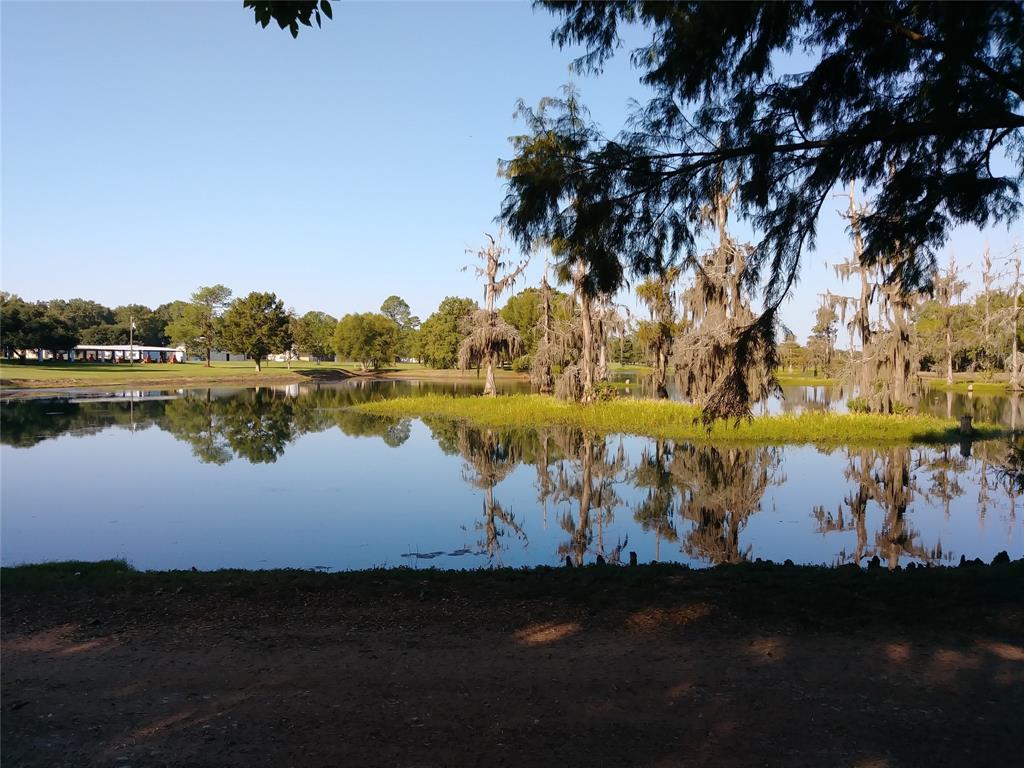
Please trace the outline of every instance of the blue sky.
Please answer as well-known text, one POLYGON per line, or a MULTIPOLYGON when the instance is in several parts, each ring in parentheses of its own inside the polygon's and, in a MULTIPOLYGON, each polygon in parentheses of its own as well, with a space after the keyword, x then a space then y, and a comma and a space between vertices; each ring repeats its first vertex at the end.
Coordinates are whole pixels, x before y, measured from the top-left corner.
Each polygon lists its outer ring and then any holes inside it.
MULTIPOLYGON (((445 295, 480 295, 465 247, 481 244, 504 196, 496 160, 510 156, 507 137, 522 130, 512 116, 518 97, 532 104, 570 80, 571 51, 560 51, 549 42, 554 18, 523 3, 334 3, 335 19, 320 30, 303 28, 297 41, 278 28, 258 29, 240 2, 32 3, 0 3, 2 58, 2 287, 29 299, 85 297, 113 305, 138 302, 152 306, 186 296, 198 286, 221 282, 236 291, 273 290, 299 312, 317 308, 335 314, 373 310, 391 293, 401 294, 424 319, 445 295)), ((782 318, 802 338, 808 332, 818 292, 839 287, 829 266, 850 252, 842 221, 829 210, 821 222, 818 250, 806 256, 800 283, 782 318)), ((594 117, 612 133, 620 127, 630 99, 645 95, 623 52, 601 77, 574 78, 594 117)), ((1020 224, 980 233, 971 227, 956 231, 950 245, 961 263, 976 263, 987 237, 995 254, 1006 253, 1021 230, 1020 224)), ((540 260, 527 271, 528 281, 539 280, 540 260)))

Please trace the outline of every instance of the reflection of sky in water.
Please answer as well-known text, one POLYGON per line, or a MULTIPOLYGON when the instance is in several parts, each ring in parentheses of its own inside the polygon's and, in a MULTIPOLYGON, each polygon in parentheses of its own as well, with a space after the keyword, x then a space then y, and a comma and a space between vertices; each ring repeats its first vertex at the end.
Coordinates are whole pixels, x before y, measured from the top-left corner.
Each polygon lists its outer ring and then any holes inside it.
MULTIPOLYGON (((919 411, 940 417, 958 419, 963 415, 971 415, 978 421, 993 422, 1016 428, 1024 427, 1021 396, 965 393, 926 389, 919 397, 917 407, 919 411)), ((857 395, 857 389, 848 385, 818 386, 787 386, 782 387, 781 395, 773 395, 753 408, 755 415, 775 415, 783 413, 798 413, 809 410, 847 413, 847 401, 857 395)), ((616 379, 623 384, 623 393, 635 397, 651 397, 652 390, 648 379, 631 372, 616 375, 616 379), (624 383, 627 379, 630 383, 627 388, 624 383)), ((682 399, 674 383, 670 381, 667 388, 670 399, 682 399)))
MULTIPOLYGON (((580 551, 585 562, 625 541, 643 562, 655 558, 700 564, 735 555, 810 563, 834 563, 858 553, 858 535, 846 498, 854 496, 862 481, 844 476, 861 452, 838 449, 826 453, 812 447, 718 449, 682 447, 665 452, 666 487, 675 513, 667 522, 679 537, 642 529, 633 514, 649 492, 635 484, 643 453, 656 454, 655 442, 636 437, 608 438, 605 453, 589 462, 594 490, 621 445, 625 462, 608 475, 604 498, 617 497, 610 511, 593 507, 581 539, 579 523, 579 487, 585 461, 577 439, 562 439, 570 455, 560 461, 568 492, 538 501, 538 473, 534 461, 536 434, 500 438, 512 461, 497 473, 492 498, 504 516, 522 529, 522 539, 499 519, 487 557, 487 493, 465 480, 479 475, 465 455, 471 445, 496 445, 499 436, 455 430, 436 435, 421 421, 384 425, 352 419, 344 404, 385 393, 373 386, 352 397, 345 387, 340 401, 278 391, 217 390, 212 397, 226 447, 225 463, 201 463, 192 451, 202 440, 202 425, 184 417, 204 413, 205 394, 189 393, 189 401, 102 402, 63 406, 50 400, 21 405, 17 414, 6 404, 0 471, 2 514, 0 554, 4 563, 124 557, 143 568, 292 567, 361 568, 382 565, 457 567, 557 564, 580 551), (271 432, 274 424, 290 430, 273 462, 252 463, 243 456, 264 456, 257 446, 244 446, 246 434, 271 432), (769 482, 747 494, 752 465, 768 469, 769 482), (815 511, 834 527, 840 514, 848 530, 820 533, 815 511), (280 407, 286 418, 259 422, 280 407), (69 408, 76 418, 60 422, 69 408), (439 555, 418 560, 412 554, 439 555)), ((902 516, 880 502, 893 449, 865 452, 870 466, 863 474, 877 489, 864 508, 860 555, 885 554, 886 537, 905 542, 902 563, 910 552, 990 560, 1000 549, 1024 557, 1022 521, 991 465, 986 475, 992 487, 984 515, 979 502, 984 457, 996 462, 1006 452, 1002 444, 975 445, 974 457, 947 473, 962 489, 946 502, 930 489, 941 452, 931 448, 902 449, 915 488, 902 516)), ((385 384, 395 394, 412 390, 409 384, 385 384)), ((550 476, 558 476, 559 462, 548 465, 550 476)))

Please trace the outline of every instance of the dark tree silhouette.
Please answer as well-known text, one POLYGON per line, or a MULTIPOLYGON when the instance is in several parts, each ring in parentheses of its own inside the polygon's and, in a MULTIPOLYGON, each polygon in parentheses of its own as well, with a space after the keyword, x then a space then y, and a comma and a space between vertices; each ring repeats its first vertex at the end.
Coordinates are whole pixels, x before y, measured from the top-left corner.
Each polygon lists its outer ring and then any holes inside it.
MULTIPOLYGON (((529 132, 513 139, 514 157, 503 166, 509 185, 501 216, 520 242, 557 241, 581 257, 604 290, 619 288, 626 270, 646 276, 678 258, 694 260, 698 236, 705 230, 700 212, 717 191, 717 178, 738 179, 738 213, 763 234, 745 263, 748 286, 764 279, 764 310, 734 342, 739 355, 761 347, 749 339, 769 340, 779 307, 798 275, 803 251, 814 245, 819 211, 836 187, 859 181, 875 193, 870 212, 860 220, 865 264, 896 258, 893 284, 910 291, 926 280, 953 225, 1011 220, 1020 214, 1019 170, 1024 161, 1021 43, 1024 38, 1024 11, 1019 3, 981 2, 969 6, 925 2, 720 4, 641 2, 598 3, 580 1, 540 3, 563 19, 553 36, 558 45, 581 44, 589 49, 576 63, 581 70, 597 71, 620 44, 619 25, 637 23, 651 30, 651 43, 634 52, 633 60, 656 95, 631 116, 628 129, 611 139, 592 123, 573 93, 533 110, 520 106, 529 132), (778 66, 778 56, 799 48, 812 61, 805 71, 791 73, 778 66), (999 152, 1010 160, 1011 171, 998 173, 999 152)), ((747 414, 751 397, 734 376, 737 397, 721 397, 709 404, 718 416, 747 414)))

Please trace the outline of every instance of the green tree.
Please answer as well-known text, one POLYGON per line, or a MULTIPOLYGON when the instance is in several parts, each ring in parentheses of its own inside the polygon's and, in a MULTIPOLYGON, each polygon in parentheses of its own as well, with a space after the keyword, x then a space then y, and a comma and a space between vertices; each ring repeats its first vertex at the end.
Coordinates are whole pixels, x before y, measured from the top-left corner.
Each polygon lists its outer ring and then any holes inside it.
MULTIPOLYGON (((751 251, 745 283, 764 285, 763 312, 733 342, 739 363, 773 345, 779 307, 797 278, 804 250, 813 246, 819 214, 835 188, 857 182, 877 192, 861 222, 864 261, 871 265, 889 260, 902 291, 911 292, 928 278, 936 254, 955 224, 1010 221, 1022 211, 1018 176, 1024 157, 1020 40, 1024 39, 1024 13, 1019 3, 977 2, 968 14, 954 4, 910 2, 848 3, 817 2, 750 4, 624 2, 600 3, 577 1, 541 3, 562 19, 553 39, 560 45, 585 45, 578 69, 597 71, 620 45, 619 25, 638 24, 650 31, 650 41, 632 56, 653 96, 629 116, 628 129, 613 137, 592 122, 574 96, 545 100, 536 111, 519 105, 528 130, 513 140, 514 157, 503 166, 509 189, 500 216, 524 248, 542 239, 580 256, 603 291, 619 289, 628 270, 645 276, 678 259, 692 265, 700 239, 713 223, 702 214, 719 190, 738 182, 738 213, 764 233, 751 251), (779 65, 779 58, 798 48, 802 54, 799 71, 779 65), (992 158, 1001 153, 1011 159, 1004 173, 992 158)), ((753 396, 737 374, 727 381, 732 396, 716 399, 717 415, 747 415, 753 396)))
POLYGON ((79 343, 79 336, 63 319, 50 313, 45 303, 28 303, 16 296, 4 293, 0 300, 0 346, 9 354, 16 354, 25 360, 27 350, 45 350, 53 352, 61 352, 68 351, 79 343))
POLYGON ((392 320, 381 314, 374 313, 346 314, 338 323, 334 335, 334 347, 341 360, 354 360, 360 363, 363 369, 377 369, 381 364, 393 362, 398 354, 401 340, 399 326, 392 320))
POLYGON ((637 338, 639 345, 649 353, 654 372, 654 388, 657 398, 668 398, 666 381, 673 344, 677 329, 677 299, 675 287, 680 277, 680 270, 675 267, 669 267, 660 274, 641 283, 636 289, 637 297, 647 306, 650 313, 650 320, 641 322, 637 330, 637 338))
POLYGON ((812 328, 808 344, 809 348, 815 350, 817 357, 817 362, 826 370, 831 368, 838 331, 838 319, 835 308, 826 303, 818 307, 815 317, 815 323, 812 328))
POLYGON ((261 370, 261 363, 270 353, 283 351, 290 348, 292 342, 289 325, 289 317, 281 300, 273 293, 252 292, 246 296, 235 300, 222 317, 221 334, 227 348, 248 355, 254 360, 257 372, 261 370))
POLYGON ((88 327, 80 335, 81 343, 93 345, 107 345, 124 344, 128 343, 128 337, 126 329, 116 322, 88 327))
POLYGON ((411 314, 411 310, 407 302, 397 295, 391 295, 382 304, 380 308, 381 314, 395 322, 400 328, 415 327, 419 325, 419 319, 411 314))
POLYGON ((126 344, 133 340, 136 345, 164 346, 168 340, 165 330, 166 326, 166 319, 148 307, 138 304, 131 304, 117 307, 114 311, 115 317, 115 324, 120 328, 120 336, 123 340, 115 343, 122 343, 126 344), (130 327, 133 322, 135 327, 134 333, 130 333, 130 327))
POLYGON ((75 298, 68 300, 51 300, 48 304, 48 312, 64 321, 75 332, 80 334, 87 329, 97 326, 115 323, 115 315, 113 310, 97 302, 80 298, 75 298))
POLYGON ((509 297, 504 306, 499 313, 502 318, 517 330, 520 336, 522 348, 522 354, 531 356, 536 352, 537 344, 537 328, 542 309, 540 288, 528 287, 509 297))
POLYGON ((291 324, 293 341, 298 354, 307 356, 318 363, 322 360, 332 357, 334 352, 333 348, 334 334, 338 321, 327 313, 316 311, 310 311, 297 318, 293 318, 291 324))
POLYGON ((411 310, 408 304, 400 296, 392 295, 383 302, 380 309, 381 313, 396 323, 400 327, 401 342, 398 357, 410 357, 415 355, 417 330, 421 324, 419 318, 411 314, 411 310))
POLYGON ((462 327, 463 321, 479 308, 477 303, 470 298, 446 297, 440 304, 437 310, 422 324, 418 336, 418 357, 423 364, 435 368, 453 368, 457 365, 459 348, 463 338, 462 327))
POLYGON ((185 345, 186 349, 204 349, 206 365, 210 367, 212 351, 224 342, 222 326, 222 314, 230 301, 232 293, 225 285, 217 284, 212 286, 202 287, 192 294, 190 303, 181 310, 180 314, 167 325, 166 332, 172 342, 185 345))

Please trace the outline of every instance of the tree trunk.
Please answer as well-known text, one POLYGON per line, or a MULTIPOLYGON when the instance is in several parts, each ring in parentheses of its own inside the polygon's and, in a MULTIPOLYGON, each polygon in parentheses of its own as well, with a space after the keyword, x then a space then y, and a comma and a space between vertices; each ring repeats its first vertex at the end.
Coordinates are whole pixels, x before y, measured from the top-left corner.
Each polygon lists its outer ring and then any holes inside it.
POLYGON ((656 359, 655 386, 655 397, 659 399, 667 399, 668 395, 666 386, 669 350, 662 348, 658 348, 656 359))
POLYGON ((486 374, 484 391, 483 395, 494 397, 497 395, 494 373, 494 363, 492 358, 488 356, 486 367, 486 374))
POLYGON ((206 349, 205 363, 206 367, 211 367, 212 349, 208 346, 206 349))
POLYGON ((579 517, 577 531, 575 537, 576 565, 583 566, 586 548, 587 533, 589 526, 589 516, 591 504, 592 488, 592 468, 593 448, 591 439, 584 439, 582 447, 581 460, 581 488, 579 517))
POLYGON ((254 358, 255 364, 255 368, 257 372, 261 372, 261 358, 257 356, 257 357, 254 358))
POLYGON ((952 330, 947 325, 946 332, 946 381, 947 385, 952 385, 954 382, 953 373, 952 350, 952 330))
POLYGON ((610 377, 610 373, 607 360, 607 342, 603 339, 598 349, 597 378, 600 380, 606 380, 610 377))
POLYGON ((1012 368, 1010 378, 1010 385, 1013 390, 1021 390, 1019 375, 1018 350, 1018 313, 1021 263, 1019 250, 1015 262, 1014 301, 1014 305, 1012 331, 1012 368))
POLYGON ((583 337, 583 385, 582 402, 588 403, 594 399, 594 364, 593 331, 591 311, 591 298, 584 293, 582 289, 578 289, 581 314, 583 337))

